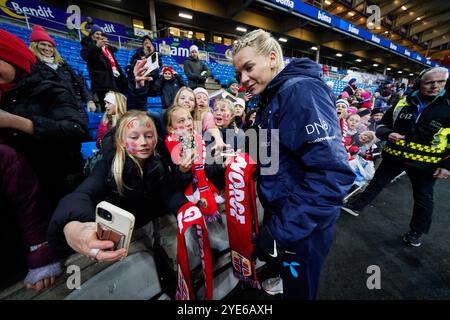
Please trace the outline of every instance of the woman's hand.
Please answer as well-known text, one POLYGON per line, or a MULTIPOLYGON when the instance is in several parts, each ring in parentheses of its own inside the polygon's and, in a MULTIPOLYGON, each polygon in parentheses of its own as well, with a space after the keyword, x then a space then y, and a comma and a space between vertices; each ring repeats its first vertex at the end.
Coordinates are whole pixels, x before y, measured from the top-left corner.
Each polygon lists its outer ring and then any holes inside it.
POLYGON ((447 179, 450 175, 450 171, 444 168, 437 168, 433 175, 434 178, 439 179, 447 179))
POLYGON ((95 112, 96 110, 96 106, 94 102, 95 101, 90 100, 92 101, 88 101, 87 106, 88 112, 95 112))
POLYGON ((182 158, 184 157, 180 158, 182 159, 179 165, 179 169, 182 173, 186 173, 190 171, 191 171, 194 159, 194 152, 190 152, 190 155, 186 157, 182 158))
POLYGON ((393 132, 389 134, 388 139, 393 142, 401 140, 404 140, 405 138, 405 136, 395 132, 393 132))
POLYGON ((108 240, 99 240, 96 231, 96 222, 89 222, 83 223, 76 221, 71 221, 64 228, 64 232, 68 245, 77 252, 87 256, 87 257, 94 258, 98 261, 117 261, 124 257, 126 251, 124 248, 116 250, 112 250, 114 243, 108 240), (91 249, 100 249, 95 257, 91 257, 91 249))
POLYGON ((145 81, 149 81, 151 77, 148 77, 144 76, 148 68, 146 66, 146 59, 142 59, 144 60, 137 60, 137 61, 134 67, 133 71, 135 79, 136 88, 141 88, 145 86, 145 81))
POLYGON ((38 292, 53 285, 55 282, 56 277, 48 277, 50 278, 45 278, 41 280, 34 284, 26 284, 26 288, 28 289, 32 289, 38 292))

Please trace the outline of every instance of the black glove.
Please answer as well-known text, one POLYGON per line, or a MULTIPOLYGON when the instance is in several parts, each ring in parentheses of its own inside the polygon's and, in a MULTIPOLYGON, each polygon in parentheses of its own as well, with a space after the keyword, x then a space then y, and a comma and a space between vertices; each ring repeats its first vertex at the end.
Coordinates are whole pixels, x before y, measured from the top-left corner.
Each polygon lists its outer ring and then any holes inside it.
POLYGON ((283 248, 278 245, 267 227, 262 229, 258 235, 252 241, 254 245, 253 251, 251 257, 254 262, 257 258, 262 261, 268 261, 276 259, 280 259, 284 250, 283 248))

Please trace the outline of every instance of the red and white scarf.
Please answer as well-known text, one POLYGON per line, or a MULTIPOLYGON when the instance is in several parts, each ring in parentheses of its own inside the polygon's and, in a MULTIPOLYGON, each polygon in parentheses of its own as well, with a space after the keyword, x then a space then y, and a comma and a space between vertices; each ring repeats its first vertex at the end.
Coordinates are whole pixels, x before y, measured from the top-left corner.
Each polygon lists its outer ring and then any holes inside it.
POLYGON ((226 204, 227 222, 229 242, 231 251, 231 258, 235 276, 256 288, 261 289, 260 284, 257 278, 255 262, 251 260, 251 254, 253 250, 253 245, 252 241, 253 235, 259 233, 258 222, 258 218, 256 206, 256 200, 255 183, 253 177, 256 168, 256 164, 246 152, 237 156, 231 161, 226 170, 226 204))
MULTIPOLYGON (((217 189, 207 178, 204 170, 205 166, 206 149, 205 144, 200 134, 194 133, 195 141, 195 146, 197 149, 198 158, 194 162, 192 167, 193 183, 188 186, 185 191, 185 194, 189 201, 197 204, 200 210, 205 216, 206 221, 211 222, 220 218, 216 201, 220 197, 220 193, 217 189)), ((166 145, 172 157, 172 161, 176 164, 180 163, 180 156, 182 152, 179 138, 173 134, 169 134, 166 139, 166 145)))
POLYGON ((201 255, 201 259, 205 283, 205 300, 212 300, 213 296, 212 271, 212 261, 209 238, 203 216, 198 207, 189 201, 188 203, 181 207, 177 214, 177 224, 178 228, 177 237, 178 244, 177 249, 178 273, 178 284, 176 292, 176 300, 190 300, 195 299, 195 295, 191 278, 188 255, 185 238, 186 231, 191 227, 195 228, 201 255))
POLYGON ((111 52, 108 48, 107 46, 103 46, 101 49, 105 57, 109 60, 112 70, 114 77, 119 77, 120 75, 120 73, 118 69, 114 58, 111 52))

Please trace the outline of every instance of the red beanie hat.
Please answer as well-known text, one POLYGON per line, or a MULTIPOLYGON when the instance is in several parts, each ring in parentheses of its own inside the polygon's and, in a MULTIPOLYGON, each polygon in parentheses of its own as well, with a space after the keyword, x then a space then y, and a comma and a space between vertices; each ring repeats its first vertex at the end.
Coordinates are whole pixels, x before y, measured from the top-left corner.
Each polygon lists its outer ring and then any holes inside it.
POLYGON ((172 67, 168 66, 166 66, 162 68, 161 74, 164 74, 165 72, 169 72, 173 74, 175 73, 175 72, 172 67))
POLYGON ((27 73, 31 73, 30 67, 36 62, 36 57, 29 49, 23 41, 16 36, 0 28, 0 59, 5 61, 27 72, 27 73))
POLYGON ((49 42, 55 47, 56 47, 56 43, 40 25, 35 25, 32 29, 29 40, 31 44, 31 42, 45 41, 49 42))

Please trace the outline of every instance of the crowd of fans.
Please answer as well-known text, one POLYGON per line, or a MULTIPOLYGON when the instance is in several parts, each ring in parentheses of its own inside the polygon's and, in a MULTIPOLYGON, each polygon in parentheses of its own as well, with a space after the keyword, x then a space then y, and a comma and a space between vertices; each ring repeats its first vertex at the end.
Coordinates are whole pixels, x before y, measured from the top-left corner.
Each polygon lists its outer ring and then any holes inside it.
MULTIPOLYGON (((190 201, 183 192, 189 185, 198 180, 192 170, 195 159, 195 152, 189 157, 175 158, 169 151, 170 141, 195 132, 211 136, 212 156, 223 158, 222 165, 205 165, 206 184, 216 198, 224 188, 225 164, 231 158, 220 154, 231 154, 246 150, 245 131, 254 127, 256 110, 249 107, 249 101, 254 97, 233 78, 229 80, 226 97, 221 96, 211 101, 210 94, 204 87, 210 73, 208 66, 198 59, 198 47, 192 46, 184 68, 189 81, 187 86, 172 67, 160 64, 160 69, 147 74, 146 59, 155 52, 151 39, 144 36, 141 47, 137 50, 124 73, 113 54, 117 50, 110 45, 101 28, 94 24, 90 28, 90 34, 82 40, 81 56, 86 61, 91 81, 91 94, 85 84, 58 52, 55 41, 38 25, 31 32, 29 48, 15 36, 1 29, 0 64, 1 79, 0 114, 0 204, 7 213, 8 239, 20 238, 19 245, 9 249, 14 257, 21 251, 29 269, 25 282, 29 288, 40 290, 51 285, 60 273, 59 259, 75 251, 90 256, 92 247, 101 249, 95 258, 99 261, 117 261, 125 254, 124 249, 112 250, 113 242, 98 240, 95 227, 95 205, 104 199, 134 214, 137 228, 168 212, 175 214, 190 201), (82 175, 83 161, 80 152, 81 143, 89 140, 86 112, 104 112, 96 142, 102 155, 86 178, 82 175), (147 113, 146 102, 149 95, 161 96, 163 113, 147 113)), ((381 153, 382 144, 374 135, 383 114, 407 94, 405 84, 382 84, 374 93, 357 88, 357 79, 352 79, 344 90, 336 99, 336 112, 340 122, 343 143, 346 149, 350 165, 357 175, 354 185, 359 186, 372 178, 375 170, 374 162, 381 153)), ((11 272, 24 261, 18 259, 1 265, 11 272)))
POLYGON ((382 142, 376 137, 375 133, 380 122, 385 112, 390 108, 398 103, 405 95, 406 87, 404 83, 391 83, 387 82, 380 85, 373 93, 362 88, 357 88, 357 78, 352 78, 348 83, 343 92, 338 95, 336 102, 336 111, 340 121, 341 131, 343 138, 343 143, 348 153, 348 157, 350 164, 357 176, 354 184, 354 188, 361 186, 371 180, 375 172, 375 165, 374 161, 380 156, 382 148, 382 142))

